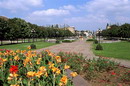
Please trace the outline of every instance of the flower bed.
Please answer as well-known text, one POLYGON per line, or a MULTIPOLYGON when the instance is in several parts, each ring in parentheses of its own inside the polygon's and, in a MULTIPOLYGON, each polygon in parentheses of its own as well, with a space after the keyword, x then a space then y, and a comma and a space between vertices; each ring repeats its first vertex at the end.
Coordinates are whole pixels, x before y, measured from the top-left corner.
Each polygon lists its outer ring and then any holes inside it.
MULTIPOLYGON (((15 50, 17 51, 9 50, 0 50, 0 86, 73 86, 73 84, 71 80, 67 78, 65 70, 69 68, 70 67, 61 61, 61 57, 59 56, 54 55, 54 54, 47 50, 42 52, 41 54, 38 54, 34 51, 27 50, 29 51, 23 50, 15 50)), ((71 73, 71 74, 73 77, 76 76, 74 71, 74 73, 71 73)), ((29 47, 28 49, 30 49, 29 47)))
POLYGON ((78 72, 81 76, 92 84, 92 86, 107 86, 105 85, 114 86, 130 86, 130 69, 128 68, 123 67, 125 66, 120 66, 120 64, 109 60, 109 58, 99 57, 101 58, 90 60, 85 60, 85 58, 81 55, 83 54, 70 53, 66 53, 60 52, 59 54, 61 57, 63 62, 69 64, 73 71, 74 71, 78 72))

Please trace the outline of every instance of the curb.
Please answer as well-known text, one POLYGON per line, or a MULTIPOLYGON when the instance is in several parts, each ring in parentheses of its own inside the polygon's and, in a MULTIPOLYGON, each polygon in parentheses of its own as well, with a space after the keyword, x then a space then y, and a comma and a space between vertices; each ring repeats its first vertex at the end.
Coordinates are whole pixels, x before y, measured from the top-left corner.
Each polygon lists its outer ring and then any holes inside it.
POLYGON ((75 77, 73 79, 72 78, 70 75, 71 72, 74 72, 68 69, 66 70, 68 78, 72 79, 73 82, 74 86, 91 86, 88 82, 79 75, 78 75, 75 77))

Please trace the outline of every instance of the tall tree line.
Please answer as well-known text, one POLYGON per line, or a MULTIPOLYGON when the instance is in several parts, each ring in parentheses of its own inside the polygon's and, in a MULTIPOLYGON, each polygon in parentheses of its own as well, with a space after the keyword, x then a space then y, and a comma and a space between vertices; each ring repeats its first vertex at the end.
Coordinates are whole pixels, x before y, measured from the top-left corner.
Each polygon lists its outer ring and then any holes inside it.
POLYGON ((67 30, 63 28, 59 28, 58 24, 49 26, 47 27, 42 26, 38 26, 38 25, 27 22, 25 20, 18 18, 13 18, 9 19, 1 17, 0 18, 0 38, 1 44, 2 46, 2 41, 5 40, 9 40, 14 41, 12 40, 17 40, 18 43, 18 39, 22 39, 24 43, 25 39, 27 39, 27 37, 29 42, 29 39, 33 37, 34 38, 47 38, 62 37, 66 37, 73 36, 74 34, 68 30, 67 30), (33 32, 31 31, 34 30, 33 32))
POLYGON ((101 34, 102 36, 107 37, 117 37, 126 38, 130 38, 130 24, 126 23, 121 25, 115 25, 117 24, 110 25, 110 28, 108 29, 103 30, 101 34))

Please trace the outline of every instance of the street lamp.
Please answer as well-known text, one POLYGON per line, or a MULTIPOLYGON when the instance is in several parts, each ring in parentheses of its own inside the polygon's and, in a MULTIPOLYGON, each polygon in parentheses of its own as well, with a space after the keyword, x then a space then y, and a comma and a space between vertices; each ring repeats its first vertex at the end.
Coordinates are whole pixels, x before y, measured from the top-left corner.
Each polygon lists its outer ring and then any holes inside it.
POLYGON ((58 38, 59 32, 57 31, 56 30, 56 36, 58 40, 58 38))
POLYGON ((31 32, 33 35, 32 34, 33 41, 34 43, 34 33, 36 32, 35 29, 32 29, 31 32))
POLYGON ((99 45, 100 43, 100 35, 101 29, 98 30, 99 38, 99 45))

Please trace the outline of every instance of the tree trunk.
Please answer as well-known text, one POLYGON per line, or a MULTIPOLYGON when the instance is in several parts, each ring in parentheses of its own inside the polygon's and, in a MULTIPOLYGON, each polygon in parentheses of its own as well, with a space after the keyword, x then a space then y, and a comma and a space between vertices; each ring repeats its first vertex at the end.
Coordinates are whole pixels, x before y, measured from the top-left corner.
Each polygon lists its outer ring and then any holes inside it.
POLYGON ((30 43, 30 38, 28 38, 28 43, 30 43))
POLYGON ((11 42, 12 45, 12 40, 10 40, 11 42))
POLYGON ((22 41, 23 44, 23 38, 21 39, 22 41))
POLYGON ((18 44, 18 40, 17 38, 17 42, 18 44))
POLYGON ((3 45, 2 39, 1 41, 1 45, 3 45))
POLYGON ((25 37, 24 39, 24 44, 25 42, 25 37))
POLYGON ((36 37, 36 41, 37 43, 37 39, 36 37))
POLYGON ((42 42, 42 37, 41 40, 42 42))

